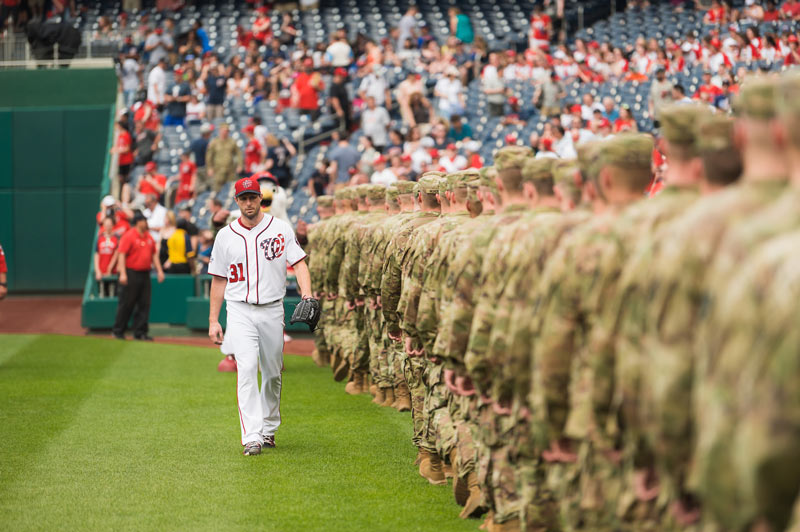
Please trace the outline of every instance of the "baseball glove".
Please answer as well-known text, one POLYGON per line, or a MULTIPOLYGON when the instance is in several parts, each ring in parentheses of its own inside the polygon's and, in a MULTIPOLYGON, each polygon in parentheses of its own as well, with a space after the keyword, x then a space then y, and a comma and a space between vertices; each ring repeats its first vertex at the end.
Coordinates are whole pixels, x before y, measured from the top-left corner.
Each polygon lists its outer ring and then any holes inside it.
POLYGON ((319 321, 321 312, 319 301, 313 298, 302 299, 296 306, 290 320, 290 324, 301 322, 307 324, 312 332, 315 330, 319 321))

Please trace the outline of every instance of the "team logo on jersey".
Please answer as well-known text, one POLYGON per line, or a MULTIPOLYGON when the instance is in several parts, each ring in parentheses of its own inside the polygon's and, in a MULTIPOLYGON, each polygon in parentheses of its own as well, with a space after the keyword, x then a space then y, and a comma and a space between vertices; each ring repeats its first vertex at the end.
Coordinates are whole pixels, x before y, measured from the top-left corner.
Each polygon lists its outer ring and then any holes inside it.
POLYGON ((260 243, 260 248, 264 251, 264 255, 267 260, 273 260, 281 256, 285 249, 285 238, 283 234, 279 234, 275 237, 271 237, 264 240, 260 243))

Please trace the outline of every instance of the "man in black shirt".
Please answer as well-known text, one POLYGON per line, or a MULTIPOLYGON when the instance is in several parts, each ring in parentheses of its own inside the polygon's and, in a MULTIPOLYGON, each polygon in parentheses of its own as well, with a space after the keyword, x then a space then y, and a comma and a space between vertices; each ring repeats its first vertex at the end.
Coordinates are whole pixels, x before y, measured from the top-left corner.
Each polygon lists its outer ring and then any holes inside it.
POLYGON ((151 161, 156 150, 160 139, 160 134, 152 130, 145 128, 143 122, 135 122, 134 139, 134 146, 135 165, 143 165, 151 161))
POLYGON ((227 80, 224 74, 223 67, 220 63, 215 66, 210 68, 207 74, 205 81, 207 93, 207 107, 206 114, 209 121, 223 117, 223 107, 227 86, 227 80))
POLYGON ((190 98, 191 93, 191 89, 189 85, 183 78, 183 74, 182 70, 176 67, 174 72, 175 78, 175 83, 167 92, 164 97, 166 105, 166 115, 164 119, 164 125, 170 126, 175 125, 185 125, 186 105, 190 98))
POLYGON ((334 70, 334 77, 329 92, 329 103, 332 112, 336 114, 344 123, 347 131, 349 132, 352 124, 351 105, 349 94, 345 85, 347 74, 346 69, 339 67, 334 70))
POLYGON ((199 228, 191 221, 192 213, 190 207, 182 207, 178 213, 177 228, 184 230, 190 237, 192 249, 197 250, 199 241, 199 228))

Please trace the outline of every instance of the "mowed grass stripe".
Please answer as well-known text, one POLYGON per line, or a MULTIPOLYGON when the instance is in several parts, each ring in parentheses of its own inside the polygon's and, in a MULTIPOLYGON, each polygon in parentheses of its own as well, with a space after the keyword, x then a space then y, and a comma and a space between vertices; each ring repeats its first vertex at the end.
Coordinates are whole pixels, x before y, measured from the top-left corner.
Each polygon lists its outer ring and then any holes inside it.
POLYGON ((252 458, 241 456, 235 393, 235 374, 216 373, 218 350, 84 338, 42 337, 23 348, 0 368, 0 402, 4 422, 0 427, 0 494, 0 528, 7 530, 59 529, 206 530, 475 530, 477 523, 458 520, 451 488, 430 486, 414 472, 410 416, 371 405, 369 397, 348 397, 325 369, 317 368, 309 358, 286 356, 282 410, 284 423, 277 436, 278 448, 252 458), (32 416, 40 427, 64 426, 40 441, 24 428, 32 416), (19 407, 29 396, 36 396, 29 407, 6 409, 10 402, 19 407), (22 448, 25 460, 9 460, 22 448), (53 350, 61 351, 61 361, 54 361, 53 350), (63 390, 60 394, 46 393, 53 389, 63 390), (15 470, 5 475, 7 465, 15 470), (15 370, 4 369, 10 362, 15 370))

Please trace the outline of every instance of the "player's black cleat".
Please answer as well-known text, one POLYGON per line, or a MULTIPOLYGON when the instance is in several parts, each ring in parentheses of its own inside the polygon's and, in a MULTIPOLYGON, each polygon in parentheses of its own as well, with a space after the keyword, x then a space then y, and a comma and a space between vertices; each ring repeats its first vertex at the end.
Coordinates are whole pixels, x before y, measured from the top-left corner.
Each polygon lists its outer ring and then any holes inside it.
POLYGON ((251 456, 260 454, 262 447, 261 443, 257 442, 248 442, 244 447, 243 455, 247 456, 251 456))
POLYGON ((134 336, 135 341, 136 340, 143 341, 154 341, 154 338, 150 336, 145 334, 146 335, 138 335, 134 336))
POLYGON ((268 436, 263 436, 262 445, 263 447, 276 448, 274 435, 266 435, 268 436))
POLYGON ((121 340, 126 340, 126 338, 124 334, 120 333, 113 333, 113 337, 116 339, 121 340))

